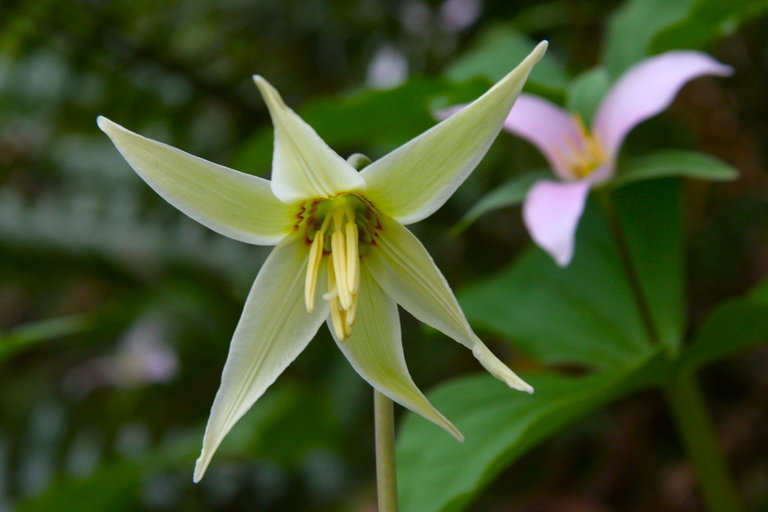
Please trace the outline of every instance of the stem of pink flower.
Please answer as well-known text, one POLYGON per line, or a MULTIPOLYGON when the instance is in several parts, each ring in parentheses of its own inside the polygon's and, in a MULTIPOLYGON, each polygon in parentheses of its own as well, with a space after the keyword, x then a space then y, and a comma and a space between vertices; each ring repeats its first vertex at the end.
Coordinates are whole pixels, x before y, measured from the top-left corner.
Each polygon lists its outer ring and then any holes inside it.
POLYGON ((375 451, 376 457, 378 504, 378 512, 398 512, 397 482, 396 473, 395 448, 395 435, 393 402, 386 396, 374 390, 375 451))
POLYGON ((742 512, 744 508, 728 471, 724 455, 722 451, 703 396, 694 374, 678 375, 665 391, 665 396, 673 415, 680 435, 698 479, 700 491, 707 507, 711 512, 723 511, 742 512))
MULTIPOLYGON (((673 416, 677 428, 697 477, 701 494, 707 508, 712 512, 728 511, 733 512, 743 512, 744 508, 730 474, 702 393, 694 374, 681 373, 673 377, 664 391, 665 398, 673 416)), ((652 345, 659 345, 660 341, 650 307, 644 294, 639 277, 632 260, 630 250, 614 205, 610 190, 604 189, 597 192, 615 242, 649 340, 652 345)))

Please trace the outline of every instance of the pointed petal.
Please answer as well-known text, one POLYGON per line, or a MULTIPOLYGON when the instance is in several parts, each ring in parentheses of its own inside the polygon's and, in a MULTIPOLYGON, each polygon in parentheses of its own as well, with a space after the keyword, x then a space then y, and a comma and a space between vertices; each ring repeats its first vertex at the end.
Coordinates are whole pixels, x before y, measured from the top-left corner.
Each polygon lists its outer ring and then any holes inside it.
POLYGON ((274 245, 290 232, 292 225, 292 208, 284 204, 273 195, 268 180, 236 171, 207 161, 162 143, 144 137, 130 131, 100 115, 97 121, 99 126, 110 138, 125 159, 143 180, 168 202, 196 221, 217 232, 234 239, 249 243, 264 245, 274 245))
POLYGON ((670 51, 643 61, 628 70, 609 91, 595 116, 594 127, 609 155, 615 157, 625 137, 636 125, 666 109, 683 85, 694 78, 704 75, 713 75, 726 76, 732 74, 732 68, 722 64, 705 54, 693 51, 670 51))
POLYGON ((568 155, 575 150, 581 150, 584 145, 583 137, 571 115, 553 103, 533 95, 521 94, 504 123, 504 129, 525 139, 537 147, 547 159, 556 175, 565 181, 575 178, 569 164, 568 155))
POLYGON ((543 180, 536 183, 528 192, 523 207, 523 215, 524 221, 533 239, 540 247, 551 255, 558 265, 565 266, 569 264, 572 258, 574 250, 576 228, 583 211, 590 186, 587 181, 565 182, 556 182, 543 180))
POLYGON ((393 219, 384 217, 381 221, 382 229, 376 243, 366 255, 364 260, 372 276, 385 292, 416 318, 432 326, 471 350, 483 367, 496 377, 515 389, 532 392, 532 388, 509 369, 505 364, 498 360, 474 333, 468 323, 453 293, 432 259, 416 237, 406 228, 393 219))
POLYGON ((358 308, 355 322, 350 335, 346 340, 340 343, 329 320, 329 329, 336 340, 338 346, 358 373, 376 389, 394 401, 431 421, 447 431, 459 441, 463 441, 463 436, 443 415, 434 408, 413 381, 407 369, 402 347, 400 323, 396 304, 387 296, 370 275, 366 268, 362 265, 358 308))
POLYGON ((427 217, 439 208, 468 176, 485 154, 500 130, 503 122, 524 84, 532 68, 540 60, 548 44, 542 41, 523 62, 482 96, 462 110, 364 169, 361 173, 366 182, 366 195, 385 213, 406 224, 415 222, 427 217))
POLYGON ((196 463, 194 477, 195 483, 201 479, 214 453, 225 436, 233 426, 306 346, 328 315, 327 303, 317 291, 314 313, 307 313, 304 303, 304 275, 308 253, 303 238, 292 236, 282 241, 272 252, 261 269, 252 287, 233 337, 219 388, 212 407, 204 438, 202 452, 196 463))
POLYGON ((364 188, 364 182, 356 170, 330 148, 310 126, 306 123, 292 110, 286 106, 278 92, 262 76, 254 75, 254 80, 260 91, 269 110, 275 129, 275 134, 272 177, 272 190, 277 197, 286 202, 291 203, 305 199, 322 196, 330 196, 343 191, 358 190, 364 188))

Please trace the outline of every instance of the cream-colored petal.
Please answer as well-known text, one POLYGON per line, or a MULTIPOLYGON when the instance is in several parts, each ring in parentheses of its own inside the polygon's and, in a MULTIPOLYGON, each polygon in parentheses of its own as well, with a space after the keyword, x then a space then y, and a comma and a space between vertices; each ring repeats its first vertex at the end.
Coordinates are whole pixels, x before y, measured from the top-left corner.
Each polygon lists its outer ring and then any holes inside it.
POLYGON ((375 203, 380 210, 404 224, 416 222, 427 217, 443 205, 446 201, 463 182, 483 157, 501 129, 532 68, 542 57, 548 44, 542 41, 526 59, 482 96, 466 107, 404 145, 363 169, 361 175, 366 183, 366 196, 375 203))
POLYGON ((260 245, 274 245, 289 233, 294 221, 292 214, 295 208, 281 202, 272 192, 267 180, 212 163, 162 143, 144 137, 128 130, 104 117, 99 116, 98 125, 110 138, 124 158, 143 180, 168 202, 196 221, 217 232, 234 239, 260 245))
POLYGON ((267 104, 275 129, 275 137, 271 183, 274 194, 282 200, 289 203, 320 196, 328 197, 343 191, 361 190, 365 187, 364 181, 356 170, 328 146, 315 131, 292 110, 286 106, 278 92, 262 76, 254 75, 254 80, 267 104))
POLYGON ((376 243, 367 254, 364 261, 374 278, 386 293, 416 318, 432 326, 472 350, 473 354, 486 370, 513 388, 532 393, 532 388, 513 372, 493 354, 473 332, 447 282, 424 247, 409 230, 393 219, 383 217, 381 221, 382 229, 376 243))
POLYGON ((327 302, 322 299, 320 290, 316 292, 314 313, 307 313, 304 301, 304 274, 306 267, 308 251, 301 236, 293 235, 284 240, 274 249, 261 269, 253 285, 233 337, 219 388, 212 407, 204 438, 202 452, 196 463, 194 475, 195 483, 201 479, 214 453, 225 436, 233 426, 306 346, 328 315, 327 302))
POLYGON ((384 293, 363 265, 361 269, 359 301, 356 319, 351 331, 351 335, 342 342, 337 339, 333 326, 329 323, 329 328, 339 347, 356 371, 376 389, 394 401, 433 422, 447 431, 460 441, 463 441, 463 436, 443 415, 434 408, 413 381, 407 369, 402 347, 400 323, 396 303, 384 293))

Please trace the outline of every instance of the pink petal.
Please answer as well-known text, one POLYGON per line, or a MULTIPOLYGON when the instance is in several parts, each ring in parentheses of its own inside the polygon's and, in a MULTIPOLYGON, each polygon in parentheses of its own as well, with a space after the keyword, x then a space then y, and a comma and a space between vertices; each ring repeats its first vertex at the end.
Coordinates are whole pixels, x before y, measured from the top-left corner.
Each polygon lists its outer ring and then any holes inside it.
POLYGON ((523 207, 523 216, 525 224, 535 243, 551 255, 558 265, 567 266, 571 261, 574 250, 576 228, 583 211, 590 186, 587 181, 557 182, 543 180, 534 184, 528 192, 523 207))
POLYGON ((583 149, 583 137, 574 120, 569 113, 550 102, 536 96, 521 93, 504 124, 506 130, 527 140, 536 146, 545 156, 556 174, 563 180, 570 180, 575 178, 570 168, 568 157, 573 151, 583 149))
POLYGON ((670 51, 643 61, 628 70, 610 90, 601 105, 595 117, 594 127, 611 159, 615 157, 625 137, 636 125, 666 109, 682 86, 696 77, 707 74, 725 76, 732 74, 732 68, 720 63, 704 53, 692 51, 670 51))

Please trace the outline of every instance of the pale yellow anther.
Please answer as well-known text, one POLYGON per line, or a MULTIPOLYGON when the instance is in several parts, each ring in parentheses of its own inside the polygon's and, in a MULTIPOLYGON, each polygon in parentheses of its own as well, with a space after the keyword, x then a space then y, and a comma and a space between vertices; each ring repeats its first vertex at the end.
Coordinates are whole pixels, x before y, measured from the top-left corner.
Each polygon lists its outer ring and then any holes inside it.
POLYGON ((316 290, 318 275, 322 259, 325 234, 321 229, 316 234, 311 246, 308 258, 307 269, 305 281, 305 302, 306 308, 309 313, 313 312, 315 299, 316 290))
POLYGON ((353 222, 346 223, 346 248, 347 270, 347 285, 351 295, 357 295, 359 288, 359 281, 360 277, 359 270, 358 231, 357 225, 353 222))
MULTIPOLYGON (((305 288, 305 301, 308 312, 312 312, 317 291, 317 280, 327 241, 330 234, 330 254, 328 258, 328 291, 321 296, 328 301, 333 329, 338 339, 342 341, 349 337, 356 315, 360 277, 359 231, 354 209, 346 201, 333 208, 334 205, 324 211, 322 226, 317 232, 309 250, 305 288)), ((342 202, 349 200, 341 197, 342 202)))
POLYGON ((340 302, 344 309, 348 309, 351 305, 351 297, 349 293, 349 289, 347 283, 346 260, 346 244, 344 239, 344 235, 342 231, 337 231, 332 234, 331 240, 332 244, 331 253, 334 269, 336 276, 337 288, 340 302))
POLYGON ((305 304, 306 308, 309 313, 313 312, 315 299, 318 276, 323 254, 325 239, 325 233, 329 224, 329 219, 325 219, 319 231, 316 232, 315 237, 311 245, 307 263, 307 272, 305 278, 305 304))
POLYGON ((346 331, 347 333, 351 332, 351 329, 354 323, 358 302, 358 298, 355 294, 353 297, 352 307, 346 312, 345 323, 346 331))
MULTIPOLYGON (((339 341, 344 341, 347 337, 347 330, 343 312, 342 311, 339 304, 338 295, 336 293, 329 301, 331 319, 334 330, 339 341)), ((334 264, 330 258, 328 264, 328 285, 329 293, 338 289, 334 273, 334 264)))

